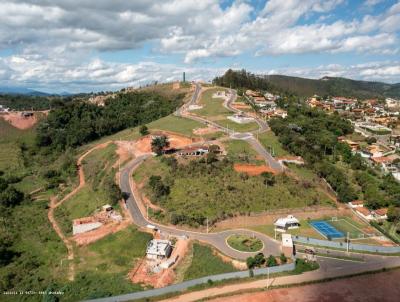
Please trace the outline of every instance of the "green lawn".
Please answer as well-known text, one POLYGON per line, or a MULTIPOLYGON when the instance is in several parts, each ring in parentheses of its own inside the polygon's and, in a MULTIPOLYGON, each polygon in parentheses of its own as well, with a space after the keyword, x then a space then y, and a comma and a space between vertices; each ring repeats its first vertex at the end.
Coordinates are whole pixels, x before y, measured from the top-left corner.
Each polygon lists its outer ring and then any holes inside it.
POLYGON ((202 128, 206 126, 196 121, 191 120, 186 118, 178 117, 171 115, 168 116, 160 119, 150 123, 147 125, 150 129, 155 130, 163 130, 175 132, 190 137, 195 136, 193 133, 193 129, 198 128, 202 128))
POLYGON ((195 111, 196 114, 201 116, 208 117, 215 117, 228 115, 232 114, 232 112, 223 106, 223 99, 221 98, 212 98, 212 95, 218 91, 222 91, 227 89, 221 88, 211 88, 213 89, 209 89, 202 93, 201 98, 199 103, 204 106, 203 107, 203 108, 195 111))
POLYGON ((193 243, 193 254, 192 263, 186 271, 184 275, 184 280, 189 280, 207 276, 217 274, 232 272, 237 270, 229 263, 223 262, 218 256, 214 255, 212 249, 208 246, 197 243, 193 243))
POLYGON ((84 247, 80 247, 76 249, 79 255, 77 258, 77 272, 82 272, 91 271, 96 272, 119 273, 125 275, 129 269, 133 267, 135 263, 145 255, 146 247, 147 243, 153 238, 150 234, 138 231, 136 227, 130 225, 128 228, 113 234, 107 236, 96 242, 84 247))
POLYGON ((216 123, 222 126, 238 132, 248 132, 257 130, 259 127, 257 123, 256 122, 252 122, 244 124, 240 124, 230 120, 226 118, 227 119, 222 119, 216 120, 216 123))
POLYGON ((250 145, 250 144, 245 141, 239 140, 230 140, 225 143, 227 154, 228 152, 228 158, 230 158, 233 162, 254 163, 259 163, 261 164, 265 162, 256 158, 258 154, 250 145))
POLYGON ((237 250, 244 252, 255 252, 259 251, 263 248, 263 244, 260 239, 242 235, 231 235, 227 240, 228 245, 234 249, 237 250))
POLYGON ((96 242, 84 247, 75 248, 77 254, 76 261, 76 271, 77 275, 74 282, 70 282, 65 286, 66 290, 64 295, 61 301, 75 301, 93 298, 105 297, 143 290, 142 286, 138 284, 132 284, 127 278, 128 271, 134 267, 137 262, 144 257, 148 241, 153 238, 150 234, 138 231, 133 225, 123 230, 105 237, 96 242))
POLYGON ((276 156, 284 156, 289 154, 288 152, 284 150, 281 144, 278 140, 278 137, 271 131, 266 131, 268 132, 260 133, 258 137, 261 144, 268 150, 273 150, 273 155, 276 156))

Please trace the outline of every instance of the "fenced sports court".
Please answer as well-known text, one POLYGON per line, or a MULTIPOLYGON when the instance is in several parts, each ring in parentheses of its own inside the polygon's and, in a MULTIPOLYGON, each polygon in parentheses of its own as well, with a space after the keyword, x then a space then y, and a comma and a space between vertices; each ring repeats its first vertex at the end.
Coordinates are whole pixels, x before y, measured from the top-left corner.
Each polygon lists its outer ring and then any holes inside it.
POLYGON ((341 232, 328 222, 326 221, 314 221, 309 223, 316 231, 326 238, 336 239, 345 237, 344 233, 341 232))

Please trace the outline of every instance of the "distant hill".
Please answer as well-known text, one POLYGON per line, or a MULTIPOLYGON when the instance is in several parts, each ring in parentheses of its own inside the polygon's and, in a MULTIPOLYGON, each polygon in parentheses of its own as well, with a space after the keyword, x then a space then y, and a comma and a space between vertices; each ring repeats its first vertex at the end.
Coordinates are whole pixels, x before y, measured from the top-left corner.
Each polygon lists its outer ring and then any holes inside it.
POLYGON ((20 95, 39 96, 49 96, 50 94, 43 92, 35 90, 28 88, 22 87, 2 86, 0 86, 0 94, 9 94, 20 95))
POLYGON ((246 88, 279 91, 293 93, 300 96, 311 96, 315 94, 322 96, 326 95, 337 96, 348 96, 360 98, 380 98, 389 97, 400 98, 400 83, 394 84, 389 84, 380 82, 360 81, 337 77, 324 77, 320 79, 311 79, 281 75, 254 75, 244 70, 236 71, 229 69, 223 76, 214 78, 213 82, 218 85, 229 87, 238 88, 242 87, 246 88))
POLYGON ((379 98, 386 97, 393 97, 397 98, 400 97, 400 83, 394 84, 390 84, 379 82, 365 81, 361 81, 338 77, 324 77, 318 80, 280 75, 271 75, 266 77, 267 81, 277 88, 284 90, 303 96, 310 96, 316 94, 320 95, 351 96, 361 98, 368 98, 375 97, 379 98))

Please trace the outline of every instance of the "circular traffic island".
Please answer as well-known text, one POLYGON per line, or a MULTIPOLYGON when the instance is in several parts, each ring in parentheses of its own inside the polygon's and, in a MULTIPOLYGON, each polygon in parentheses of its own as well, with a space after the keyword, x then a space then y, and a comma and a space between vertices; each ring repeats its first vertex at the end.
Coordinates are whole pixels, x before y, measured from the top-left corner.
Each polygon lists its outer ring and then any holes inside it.
POLYGON ((238 234, 234 234, 234 235, 229 236, 226 241, 228 246, 235 250, 242 252, 252 252, 250 253, 261 251, 263 248, 263 243, 260 239, 256 237, 252 237, 245 235, 238 234))

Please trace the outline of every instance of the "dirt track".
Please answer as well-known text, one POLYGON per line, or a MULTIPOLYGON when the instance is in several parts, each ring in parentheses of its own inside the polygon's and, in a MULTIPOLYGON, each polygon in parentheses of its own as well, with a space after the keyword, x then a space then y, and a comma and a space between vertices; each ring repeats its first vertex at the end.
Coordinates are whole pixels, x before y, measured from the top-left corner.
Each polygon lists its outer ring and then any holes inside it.
POLYGON ((52 225, 54 230, 64 243, 67 249, 68 253, 69 266, 68 279, 72 281, 75 273, 73 260, 74 258, 73 246, 70 240, 64 235, 55 218, 54 217, 54 210, 64 202, 70 198, 78 192, 85 184, 85 179, 84 172, 82 168, 82 162, 85 157, 93 151, 100 148, 104 148, 112 142, 110 141, 103 144, 98 145, 89 150, 79 157, 77 162, 79 178, 79 185, 72 191, 64 197, 64 198, 57 202, 57 200, 54 196, 50 198, 50 202, 48 214, 48 218, 52 225))
POLYGON ((371 302, 379 301, 382 302, 396 302, 400 300, 400 289, 399 285, 400 275, 400 270, 390 272, 368 275, 322 283, 290 288, 275 289, 268 291, 238 295, 210 300, 210 301, 229 302, 308 302, 335 302, 339 301, 344 302, 356 302, 354 301, 371 302))

